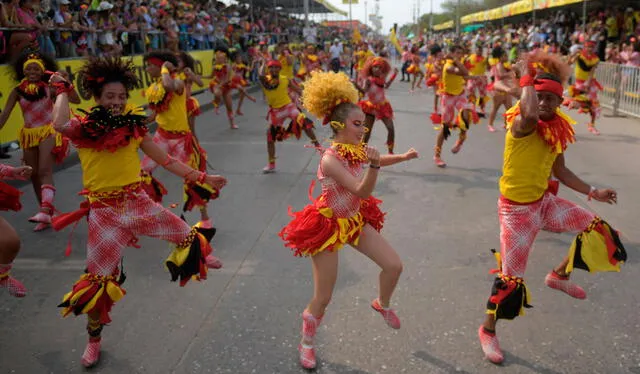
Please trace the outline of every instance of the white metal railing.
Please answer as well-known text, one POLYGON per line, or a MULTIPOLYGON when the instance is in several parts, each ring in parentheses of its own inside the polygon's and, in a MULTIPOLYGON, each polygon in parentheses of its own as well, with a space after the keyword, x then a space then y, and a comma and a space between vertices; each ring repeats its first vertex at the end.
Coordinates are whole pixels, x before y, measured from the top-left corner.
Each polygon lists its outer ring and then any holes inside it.
POLYGON ((603 91, 601 93, 600 102, 602 106, 612 109, 614 116, 618 116, 620 113, 636 117, 640 117, 640 67, 637 67, 613 63, 601 62, 598 66, 595 74, 596 78, 603 87, 603 91))

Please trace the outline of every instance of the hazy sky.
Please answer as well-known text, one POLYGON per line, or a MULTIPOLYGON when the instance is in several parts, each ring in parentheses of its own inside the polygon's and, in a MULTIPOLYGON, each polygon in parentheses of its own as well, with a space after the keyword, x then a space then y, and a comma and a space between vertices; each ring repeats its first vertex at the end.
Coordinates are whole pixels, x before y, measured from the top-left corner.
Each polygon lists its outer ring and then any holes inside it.
MULTIPOLYGON (((379 0, 379 14, 382 16, 383 32, 385 32, 391 28, 394 23, 398 23, 399 26, 413 21, 413 10, 415 5, 419 2, 419 6, 420 14, 430 13, 431 2, 433 5, 433 12, 440 12, 440 5, 444 0, 379 0)), ((364 22, 365 18, 365 0, 356 0, 360 3, 352 5, 352 18, 364 22)), ((348 12, 349 4, 342 4, 342 0, 327 0, 335 6, 348 12)), ((371 14, 374 10, 375 4, 374 0, 366 0, 367 13, 371 14)), ((341 19, 335 18, 329 15, 329 19, 341 19)))

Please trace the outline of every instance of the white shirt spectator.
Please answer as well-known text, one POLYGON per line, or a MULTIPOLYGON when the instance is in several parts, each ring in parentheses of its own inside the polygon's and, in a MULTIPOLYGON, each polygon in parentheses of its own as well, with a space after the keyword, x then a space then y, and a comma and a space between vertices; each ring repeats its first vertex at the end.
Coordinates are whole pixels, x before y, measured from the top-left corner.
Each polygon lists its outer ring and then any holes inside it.
POLYGON ((332 59, 339 59, 341 56, 343 52, 343 48, 342 44, 338 43, 340 44, 335 44, 331 45, 329 51, 332 59))
POLYGON ((307 43, 315 44, 316 42, 317 33, 317 29, 314 27, 303 28, 303 35, 307 43))

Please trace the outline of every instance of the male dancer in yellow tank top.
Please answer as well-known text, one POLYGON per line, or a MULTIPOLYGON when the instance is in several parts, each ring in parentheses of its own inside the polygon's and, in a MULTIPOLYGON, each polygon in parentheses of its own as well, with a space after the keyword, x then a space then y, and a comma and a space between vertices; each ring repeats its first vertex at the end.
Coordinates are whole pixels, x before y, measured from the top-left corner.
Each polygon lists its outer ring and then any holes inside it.
POLYGON ((466 133, 472 118, 472 114, 473 104, 467 100, 465 86, 465 82, 469 75, 467 68, 462 64, 463 51, 462 47, 456 45, 451 48, 451 55, 447 58, 443 69, 442 78, 443 86, 441 96, 441 100, 442 128, 436 140, 436 145, 434 151, 434 163, 439 167, 446 168, 446 164, 441 158, 441 151, 444 141, 449 137, 451 128, 458 127, 460 130, 460 135, 455 145, 451 150, 454 154, 459 152, 467 136, 466 133))
POLYGON ((281 62, 277 60, 272 60, 261 67, 260 75, 259 79, 269 106, 269 111, 267 117, 270 123, 267 133, 268 164, 263 170, 264 173, 272 173, 276 171, 275 156, 276 155, 275 146, 276 141, 282 141, 293 135, 299 140, 302 130, 310 138, 315 147, 319 147, 320 145, 313 130, 314 126, 312 121, 306 117, 292 101, 289 94, 290 89, 301 95, 301 91, 300 87, 288 78, 280 73, 282 68, 281 62), (283 125, 288 118, 291 122, 286 129, 283 125))
POLYGON ((499 183, 501 195, 498 202, 501 250, 496 256, 498 260, 497 275, 487 304, 486 319, 478 330, 479 338, 485 357, 493 363, 501 363, 504 357, 499 345, 495 328, 498 319, 512 319, 524 313, 523 308, 530 307, 531 299, 523 279, 529 254, 536 236, 540 230, 578 233, 566 258, 545 277, 545 284, 549 287, 561 291, 576 299, 586 299, 586 292, 568 279, 574 267, 590 271, 619 271, 620 263, 626 260, 626 253, 616 231, 604 221, 589 211, 571 202, 556 196, 558 185, 548 181, 552 175, 569 188, 602 202, 612 204, 617 202, 617 192, 611 189, 599 189, 589 185, 573 173, 565 164, 564 152, 569 143, 574 142, 573 121, 558 109, 562 101, 563 87, 561 82, 566 82, 570 68, 555 55, 548 55, 540 51, 518 64, 517 69, 520 73, 521 100, 505 114, 507 126, 504 154, 503 173, 499 183))
MULTIPOLYGON (((170 51, 154 51, 145 55, 144 60, 148 74, 154 81, 147 90, 145 95, 149 103, 149 108, 154 111, 158 128, 153 138, 154 142, 166 152, 183 162, 200 171, 206 171, 206 154, 191 131, 189 125, 187 110, 187 90, 184 82, 175 75, 178 64, 178 58, 170 51)), ((195 183, 186 181, 184 186, 185 198, 184 211, 188 211, 197 206, 201 213, 201 226, 206 227, 212 227, 212 223, 208 215, 206 207, 208 200, 218 198, 219 191, 201 183, 195 183)), ((142 165, 144 172, 150 175, 158 165, 151 157, 144 157, 142 165)), ((145 187, 150 195, 154 194, 149 182, 145 187)), ((155 193, 154 199, 157 201, 161 200, 161 194, 155 193)), ((147 181, 152 178, 145 176, 147 181)))

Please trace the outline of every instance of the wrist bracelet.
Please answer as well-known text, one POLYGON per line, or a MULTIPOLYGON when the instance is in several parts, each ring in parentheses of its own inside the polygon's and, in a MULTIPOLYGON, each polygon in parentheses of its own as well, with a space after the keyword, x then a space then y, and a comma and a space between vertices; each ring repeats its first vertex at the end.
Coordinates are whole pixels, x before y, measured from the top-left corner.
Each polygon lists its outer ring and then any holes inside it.
POLYGON ((205 183, 205 178, 206 180, 207 174, 205 172, 201 172, 198 177, 197 180, 198 183, 203 184, 205 183))
POLYGON ((528 74, 524 74, 520 79, 520 85, 521 89, 523 87, 534 86, 534 77, 528 74))
POLYGON ((594 186, 590 186, 590 190, 587 196, 588 201, 592 201, 591 200, 597 190, 594 186))
POLYGON ((379 165, 370 164, 369 167, 373 169, 379 169, 382 167, 379 165))
POLYGON ((189 177, 192 173, 196 173, 198 172, 194 169, 193 169, 187 173, 184 177, 185 181, 188 182, 193 182, 193 181, 189 179, 189 177))

